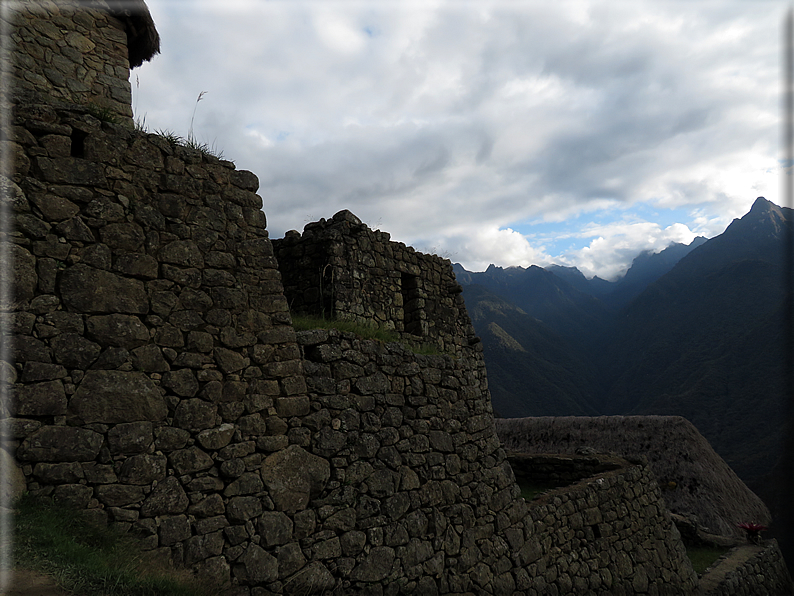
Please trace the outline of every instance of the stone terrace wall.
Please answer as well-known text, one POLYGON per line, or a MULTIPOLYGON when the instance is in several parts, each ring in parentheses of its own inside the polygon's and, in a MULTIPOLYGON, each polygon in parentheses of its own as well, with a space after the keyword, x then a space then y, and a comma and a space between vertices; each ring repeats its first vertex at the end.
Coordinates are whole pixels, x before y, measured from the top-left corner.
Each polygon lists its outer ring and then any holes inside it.
POLYGON ((12 90, 43 101, 53 100, 82 105, 90 104, 106 109, 131 123, 132 114, 127 39, 123 23, 97 7, 97 3, 66 1, 22 1, 17 2, 10 13, 13 23, 9 80, 5 81, 3 91, 12 90))
POLYGON ((647 591, 682 595, 691 592, 698 582, 653 480, 645 467, 628 467, 554 492, 530 505, 515 496, 519 493, 504 452, 495 439, 480 352, 472 348, 468 357, 418 356, 396 344, 384 345, 333 330, 299 331, 313 413, 301 423, 312 432, 311 443, 307 431, 305 447, 331 462, 329 494, 315 502, 317 530, 326 539, 318 544, 316 537, 299 541, 305 552, 322 553, 320 561, 342 579, 342 593, 393 594, 413 593, 556 594, 625 594, 647 591))
POLYGON ((526 594, 534 595, 595 594, 643 594, 677 595, 692 593, 697 586, 697 577, 688 559, 679 535, 660 496, 659 489, 646 466, 631 466, 624 469, 607 472, 574 485, 552 491, 530 503, 527 525, 532 528, 531 537, 524 549, 530 584, 526 594))
POLYGON ((17 107, 12 130, 2 131, 15 156, 16 172, 2 183, 16 226, 9 239, 14 262, 12 303, 6 305, 4 332, 13 334, 13 363, 2 362, 2 381, 14 384, 3 446, 18 458, 31 491, 87 509, 100 518, 147 535, 148 548, 160 548, 177 563, 207 568, 217 578, 229 577, 229 564, 246 551, 250 565, 235 569, 235 577, 251 584, 259 537, 255 525, 264 508, 273 509, 273 495, 265 491, 259 471, 268 454, 289 444, 287 419, 299 408, 308 408, 302 364, 268 236, 256 176, 225 162, 170 144, 158 136, 134 133, 117 125, 103 124, 89 115, 39 106, 17 107))
POLYGON ((354 215, 347 210, 337 213, 332 219, 306 224, 302 237, 297 231, 289 231, 282 240, 274 240, 274 246, 284 280, 285 292, 293 312, 326 316, 397 331, 438 345, 441 350, 450 353, 477 340, 461 294, 463 288, 456 282, 450 261, 434 255, 423 254, 401 243, 392 242, 388 233, 371 230, 354 215))
POLYGON ((771 518, 768 508, 741 480, 690 422, 679 416, 568 416, 564 417, 536 417, 516 419, 497 419, 496 430, 506 449, 527 454, 574 454, 581 446, 630 458, 646 457, 659 485, 674 483, 675 488, 662 493, 668 508, 673 512, 695 517, 709 533, 744 538, 743 532, 735 525, 747 520, 769 525, 771 518))
POLYGON ((495 434, 481 351, 471 347, 466 357, 415 355, 399 344, 385 345, 334 330, 299 331, 313 413, 302 421, 313 433, 311 452, 331 461, 330 493, 317 504, 317 528, 325 540, 303 546, 343 578, 341 593, 427 594, 472 592, 512 594, 519 578, 512 546, 523 546, 524 502, 515 500, 519 491, 495 434), (515 535, 509 545, 503 533, 510 528, 515 535))
POLYGON ((745 545, 736 548, 705 572, 701 580, 701 588, 704 596, 786 596, 794 593, 794 585, 776 541, 770 540, 758 545, 745 545))

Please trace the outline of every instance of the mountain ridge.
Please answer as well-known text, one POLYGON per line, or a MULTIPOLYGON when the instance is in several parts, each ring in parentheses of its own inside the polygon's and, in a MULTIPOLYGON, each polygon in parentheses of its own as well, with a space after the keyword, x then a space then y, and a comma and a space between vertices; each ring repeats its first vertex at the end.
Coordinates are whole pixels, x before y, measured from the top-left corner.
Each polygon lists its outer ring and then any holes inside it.
POLYGON ((759 197, 746 215, 733 221, 723 233, 709 240, 696 239, 688 245, 672 245, 660 253, 638 255, 623 280, 625 294, 615 294, 619 282, 600 297, 586 291, 581 271, 559 267, 502 268, 493 266, 483 273, 464 272, 460 278, 469 310, 480 315, 472 317, 476 331, 484 337, 485 358, 489 369, 499 370, 491 378, 494 409, 505 417, 571 414, 593 409, 601 415, 681 415, 693 422, 737 472, 749 483, 769 472, 777 461, 785 416, 782 394, 782 324, 784 297, 784 239, 791 226, 792 212, 759 197), (494 351, 480 325, 494 322, 525 351, 494 351), (503 305, 500 320, 476 309, 478 300, 495 300, 482 290, 473 291, 474 283, 524 313, 520 325, 514 322, 514 311, 503 305), (538 368, 525 361, 539 351, 526 343, 531 337, 544 337, 545 345, 552 342, 559 350, 540 353, 538 368), (533 374, 533 396, 521 377, 533 374), (763 437, 747 432, 748 428, 764 428, 763 437), (561 392, 575 404, 558 400, 561 392))

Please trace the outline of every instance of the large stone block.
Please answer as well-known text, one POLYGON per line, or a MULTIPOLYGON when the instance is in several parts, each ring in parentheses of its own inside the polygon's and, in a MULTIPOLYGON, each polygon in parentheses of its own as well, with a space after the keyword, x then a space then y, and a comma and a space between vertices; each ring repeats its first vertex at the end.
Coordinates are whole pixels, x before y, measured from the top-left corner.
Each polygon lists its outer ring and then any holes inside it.
POLYGON ((15 386, 16 413, 21 416, 41 416, 66 414, 67 400, 62 381, 57 380, 15 386))
POLYGON ((145 517, 183 513, 187 508, 189 504, 189 500, 184 490, 175 476, 169 476, 157 485, 143 503, 141 507, 141 515, 145 517))
POLYGON ((68 368, 73 368, 84 370, 96 361, 101 351, 101 346, 87 339, 78 333, 64 333, 53 338, 50 342, 51 348, 56 361, 68 368))
POLYGON ((287 448, 268 456, 262 464, 261 473, 263 479, 277 510, 292 513, 305 509, 310 499, 319 496, 328 481, 330 474, 330 465, 327 460, 309 453, 295 444, 287 448))
POLYGON ((144 485, 149 485, 154 481, 160 481, 164 479, 166 475, 166 457, 162 455, 148 454, 140 454, 128 458, 124 461, 119 474, 119 479, 123 484, 144 485))
POLYGON ((180 402, 176 409, 174 416, 174 425, 180 428, 192 431, 200 431, 211 428, 215 425, 215 421, 217 413, 217 405, 205 401, 200 399, 188 399, 180 402))
POLYGON ((202 268, 204 265, 202 254, 195 242, 191 240, 177 240, 167 244, 161 248, 159 255, 161 261, 167 263, 189 268, 202 268))
POLYGON ((17 451, 17 460, 24 461, 60 462, 91 461, 96 458, 102 445, 103 439, 102 435, 90 430, 76 427, 60 426, 44 426, 25 439, 17 451))
POLYGON ((107 183, 103 166, 83 159, 72 157, 63 157, 51 159, 46 157, 38 157, 35 162, 43 178, 48 182, 59 184, 66 184, 82 186, 92 186, 105 187, 107 183))
POLYGON ((147 344, 150 339, 148 328, 135 316, 119 314, 91 316, 86 321, 87 333, 95 340, 101 344, 125 348, 129 350, 147 344))
POLYGON ((235 569, 235 574, 239 581, 244 584, 254 584, 264 582, 270 582, 278 578, 278 563, 277 559, 269 554, 263 549, 255 544, 250 544, 244 553, 238 560, 239 565, 235 569))
POLYGON ((211 457, 196 446, 190 448, 174 451, 169 457, 170 462, 177 473, 181 475, 194 473, 213 467, 213 461, 211 457))
POLYGON ((162 421, 168 413, 166 404, 159 390, 144 373, 113 370, 90 370, 86 374, 70 401, 69 410, 86 423, 100 423, 113 424, 142 421, 162 421))
POLYGON ((142 281, 121 277, 109 272, 84 265, 78 264, 65 270, 61 275, 60 287, 62 299, 67 308, 75 312, 96 313, 114 313, 146 314, 149 309, 148 299, 142 281))

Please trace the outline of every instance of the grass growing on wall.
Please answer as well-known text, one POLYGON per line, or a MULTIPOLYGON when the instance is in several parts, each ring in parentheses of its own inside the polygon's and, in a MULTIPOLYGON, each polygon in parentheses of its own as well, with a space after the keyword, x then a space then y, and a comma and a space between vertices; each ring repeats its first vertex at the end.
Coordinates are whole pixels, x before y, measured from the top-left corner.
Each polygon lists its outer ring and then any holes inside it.
POLYGON ((152 554, 141 551, 136 540, 105 527, 101 527, 87 522, 79 512, 56 505, 50 499, 36 499, 26 495, 17 502, 14 511, 14 560, 17 567, 38 571, 53 577, 58 584, 68 591, 87 596, 209 596, 219 593, 217 588, 199 584, 184 571, 175 570, 152 554))
POLYGON ((371 339, 386 342, 400 342, 401 339, 397 333, 390 331, 349 321, 329 319, 316 316, 304 315, 293 315, 293 326, 298 331, 316 329, 335 329, 346 332, 351 332, 365 339, 371 339))
POLYGON ((324 318, 316 316, 292 314, 292 318, 294 330, 299 331, 318 329, 335 329, 346 332, 351 332, 364 339, 376 340, 386 343, 401 343, 413 352, 420 355, 440 355, 438 349, 429 344, 413 345, 405 340, 397 333, 392 331, 348 321, 324 318))
POLYGON ((715 546, 686 546, 687 555, 691 562, 694 570, 699 576, 703 574, 705 570, 716 562, 719 558, 730 550, 731 548, 715 546))
POLYGON ((529 483, 520 479, 517 481, 521 492, 521 497, 527 501, 531 501, 548 491, 559 487, 548 484, 529 483))

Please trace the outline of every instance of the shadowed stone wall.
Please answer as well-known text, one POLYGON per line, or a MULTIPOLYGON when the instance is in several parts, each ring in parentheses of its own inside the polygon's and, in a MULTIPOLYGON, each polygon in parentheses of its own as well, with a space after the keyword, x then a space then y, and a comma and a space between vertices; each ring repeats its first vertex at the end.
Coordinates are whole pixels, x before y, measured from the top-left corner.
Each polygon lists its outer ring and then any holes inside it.
POLYGON ((772 540, 756 544, 748 544, 735 547, 705 572, 700 584, 701 592, 706 596, 746 596, 785 595, 794 593, 794 586, 776 541, 772 540))
POLYGON ((404 334, 407 338, 437 345, 440 350, 453 353, 462 346, 477 341, 462 296, 462 289, 455 279, 450 262, 433 255, 423 254, 401 243, 391 241, 388 233, 370 229, 349 211, 343 210, 329 219, 307 224, 302 235, 295 231, 288 232, 283 239, 273 241, 283 277, 286 295, 293 312, 324 316, 392 330, 404 334))
POLYGON ((130 124, 132 118, 127 35, 122 21, 110 15, 103 2, 44 1, 20 0, 7 14, 12 19, 10 76, 4 85, 3 92, 12 91, 34 101, 56 101, 82 105, 91 104, 97 108, 104 109, 130 124))
MULTIPOLYGON (((12 178, 3 178, 4 200, 14 215, 15 230, 4 241, 11 241, 13 289, 4 332, 13 334, 13 363, 2 363, 3 380, 14 385, 4 446, 17 456, 31 491, 87 509, 98 518, 146 536, 149 548, 160 548, 178 564, 208 568, 215 577, 229 577, 233 556, 223 555, 226 547, 253 547, 254 519, 273 504, 265 494, 259 468, 275 465, 274 478, 286 476, 269 454, 288 447, 286 419, 308 406, 302 363, 268 236, 256 177, 225 162, 170 144, 160 137, 132 132, 81 113, 34 105, 16 108, 11 129, 3 132, 14 146, 17 168, 12 178)), ((322 464, 314 479, 323 482, 322 464)))
POLYGON ((741 538, 745 535, 736 525, 746 520, 768 525, 772 522, 768 508, 739 478, 688 420, 675 416, 610 416, 590 417, 569 416, 565 417, 538 417, 496 420, 496 430, 507 450, 528 454, 573 454, 583 446, 603 453, 611 452, 624 457, 645 457, 660 486, 664 487, 663 497, 670 511, 695 518, 710 533, 741 538))

